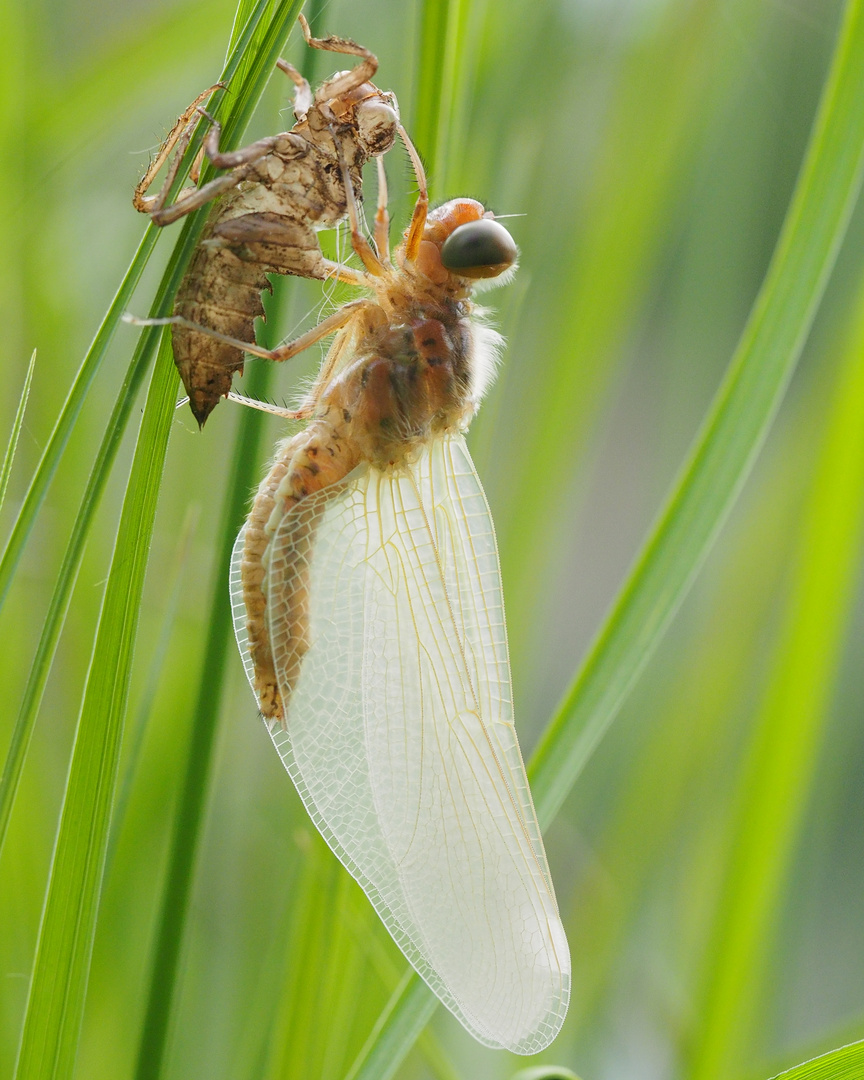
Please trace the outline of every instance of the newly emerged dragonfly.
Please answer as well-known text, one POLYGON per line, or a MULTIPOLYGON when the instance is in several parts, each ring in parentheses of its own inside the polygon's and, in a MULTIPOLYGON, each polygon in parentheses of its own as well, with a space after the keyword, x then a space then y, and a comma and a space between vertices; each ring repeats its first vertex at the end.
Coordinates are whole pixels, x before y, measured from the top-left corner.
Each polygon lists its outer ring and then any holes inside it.
POLYGON ((459 198, 429 212, 423 167, 402 129, 421 190, 409 225, 391 259, 383 166, 379 160, 379 196, 373 247, 360 231, 350 178, 343 167, 354 250, 365 268, 352 274, 369 295, 343 306, 298 340, 272 351, 242 346, 260 356, 282 361, 333 331, 337 334, 302 408, 284 415, 309 421, 305 429, 282 442, 235 547, 231 576, 236 631, 248 677, 276 747, 319 831, 368 896, 404 954, 440 999, 481 1043, 529 1055, 546 1047, 559 1031, 569 1002, 569 954, 514 727, 503 601, 493 523, 463 436, 494 373, 500 338, 482 322, 472 304, 472 288, 483 279, 505 279, 516 262, 517 250, 507 230, 477 201, 459 198))

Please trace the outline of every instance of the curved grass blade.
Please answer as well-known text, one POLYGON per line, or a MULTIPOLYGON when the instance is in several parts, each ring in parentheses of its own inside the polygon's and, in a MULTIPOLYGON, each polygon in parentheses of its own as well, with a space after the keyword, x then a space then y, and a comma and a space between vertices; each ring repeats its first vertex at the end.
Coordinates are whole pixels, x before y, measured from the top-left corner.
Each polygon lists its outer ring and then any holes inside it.
MULTIPOLYGON (((198 695, 190 735, 185 775, 175 822, 166 881, 151 965, 147 1006, 142 1028, 135 1075, 137 1080, 156 1080, 162 1073, 166 1054, 187 915, 210 776, 228 651, 233 648, 232 618, 225 578, 236 536, 245 516, 248 494, 254 483, 262 416, 253 409, 245 409, 240 419, 222 521, 208 624, 209 629, 199 681, 198 695)), ((286 42, 302 0, 284 0, 277 9, 249 65, 247 85, 254 89, 238 95, 240 115, 250 115, 286 42)), ((264 394, 270 369, 257 365, 251 368, 249 390, 253 394, 264 394)))
POLYGON ((68 542, 34 657, 10 742, 0 782, 0 850, 2 850, 29 743, 68 608, 90 527, 133 405, 151 357, 156 336, 141 340, 125 377, 102 441, 68 542))
POLYGON ((346 1076, 346 1080, 390 1080, 414 1044, 435 1011, 438 1001, 426 985, 410 968, 405 974, 391 997, 363 1048, 346 1076))
POLYGON ((163 570, 166 600, 160 621, 161 627, 155 647, 149 660, 142 690, 133 715, 126 722, 127 749, 124 753, 124 764, 118 785, 112 815, 112 822, 106 858, 105 877, 109 881, 118 840, 126 822, 130 801, 138 779, 148 722, 153 714, 161 682, 178 630, 185 583, 188 578, 194 537, 199 518, 200 505, 193 504, 186 509, 173 556, 163 570))
POLYGON ((42 921, 16 1073, 17 1080, 70 1076, 73 1070, 84 1003, 115 782, 138 611, 176 387, 167 335, 151 384, 122 513, 81 712, 42 921))
MULTIPOLYGON (((128 305, 161 232, 157 227, 149 225, 115 296, 79 369, 36 470, 0 562, 0 607, 4 601, 25 545, 85 400, 119 322, 128 305)), ((221 82, 230 82, 248 48, 252 36, 270 0, 259 0, 220 77, 221 82)), ((226 145, 248 121, 252 109, 232 106, 225 128, 226 145)), ((201 143, 202 136, 196 133, 188 148, 173 189, 178 191, 187 176, 201 143)), ((185 266, 184 262, 173 287, 162 291, 163 305, 153 307, 151 314, 166 315, 185 266)), ((189 239, 192 228, 203 228, 203 219, 200 214, 188 218, 179 243, 189 239)), ((153 348, 154 336, 146 332, 143 336, 153 348)), ((202 171, 204 180, 208 178, 208 166, 202 171)))
MULTIPOLYGON (((108 833, 139 606, 159 486, 178 379, 167 340, 153 375, 126 494, 79 722, 37 950, 16 1074, 20 1078, 70 1075, 74 1062, 83 1010, 108 833)), ((156 303, 167 309, 205 219, 200 213, 187 221, 156 303)), ((239 90, 225 126, 235 137, 261 92, 267 74, 256 58, 249 81, 239 90)), ((232 55, 239 61, 249 47, 254 16, 232 55)), ((143 355, 156 335, 150 327, 144 334, 135 355, 143 355)), ((274 21, 285 18, 286 2, 277 11, 274 21)), ((259 18, 268 3, 262 0, 255 13, 259 18)))
MULTIPOLYGON (((541 826, 548 826, 648 660, 685 595, 742 486, 763 443, 806 339, 860 188, 864 150, 864 3, 849 0, 809 145, 787 216, 764 282, 730 368, 665 507, 566 698, 550 723, 527 768, 541 826)), ((392 1075, 412 1044, 409 1018, 420 1017, 423 994, 433 1010, 431 992, 416 975, 408 977, 374 1041, 369 1041, 352 1072, 352 1080, 392 1075), (367 1067, 374 1059, 378 1073, 367 1067)))
POLYGON ((146 232, 97 333, 77 373, 33 477, 10 535, 0 563, 0 607, 5 600, 11 582, 38 513, 76 422, 81 409, 122 315, 140 279, 157 239, 154 228, 146 232))
POLYGON ((13 462, 28 400, 36 361, 36 350, 34 350, 29 363, 6 450, 0 470, 0 510, 3 505, 13 462))
MULTIPOLYGON (((162 1073, 166 1053, 187 914, 212 764, 227 656, 233 647, 231 612, 224 578, 236 536, 243 521, 258 454, 262 415, 248 408, 241 417, 235 444, 234 464, 223 512, 216 566, 218 584, 211 597, 206 640, 195 709, 189 737, 186 770, 175 819, 168 866, 150 972, 146 1011, 142 1026, 135 1076, 137 1080, 156 1080, 162 1073)), ((251 367, 249 391, 254 395, 264 393, 262 366, 251 367)))
POLYGON ((732 362, 667 502, 578 675, 533 755, 529 773, 541 826, 552 819, 646 663, 687 592, 738 495, 763 444, 806 340, 860 188, 864 161, 864 6, 860 0, 849 0, 809 146, 771 263, 732 362))
MULTIPOLYGON (((139 339, 96 456, 63 559, 24 692, 0 780, 0 851, 3 844, 34 724, 68 608, 89 531, 135 401, 159 338, 157 328, 147 327, 139 339)), ((109 342, 161 231, 150 225, 75 380, 35 474, 0 565, 0 605, 47 490, 109 342)), ((174 297, 203 226, 204 217, 201 213, 187 217, 149 312, 157 317, 170 311, 174 297)), ((242 55, 251 48, 251 39, 269 0, 259 1, 227 63, 221 81, 227 81, 236 70, 242 55)), ((235 136, 252 109, 241 91, 226 122, 235 136), (243 110, 240 120, 235 120, 235 111, 243 110)), ((180 184, 187 173, 197 151, 192 141, 177 179, 180 184)))
POLYGON ((864 1073, 864 1040, 834 1050, 796 1066, 770 1079, 772 1080, 858 1080, 864 1073))
POLYGON ((768 976, 766 965, 792 855, 808 804, 826 726, 831 718, 830 704, 860 573, 861 541, 864 534, 864 294, 862 290, 857 321, 836 389, 802 522, 800 542, 786 608, 785 624, 768 677, 764 701, 754 719, 752 738, 739 780, 733 827, 727 843, 726 881, 721 889, 697 996, 702 1005, 694 1013, 702 1019, 692 1044, 689 1078, 711 1080, 734 1073, 744 1058, 768 976))

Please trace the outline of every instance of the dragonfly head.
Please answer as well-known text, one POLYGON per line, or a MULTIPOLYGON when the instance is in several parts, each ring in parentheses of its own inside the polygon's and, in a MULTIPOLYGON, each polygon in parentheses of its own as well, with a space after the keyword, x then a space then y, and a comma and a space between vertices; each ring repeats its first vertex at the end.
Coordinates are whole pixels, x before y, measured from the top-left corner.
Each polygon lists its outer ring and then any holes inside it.
POLYGON ((433 281, 443 281, 449 274, 475 281, 498 277, 515 267, 519 251, 508 231, 476 200, 463 198, 450 201, 430 212, 417 260, 418 269, 433 281))

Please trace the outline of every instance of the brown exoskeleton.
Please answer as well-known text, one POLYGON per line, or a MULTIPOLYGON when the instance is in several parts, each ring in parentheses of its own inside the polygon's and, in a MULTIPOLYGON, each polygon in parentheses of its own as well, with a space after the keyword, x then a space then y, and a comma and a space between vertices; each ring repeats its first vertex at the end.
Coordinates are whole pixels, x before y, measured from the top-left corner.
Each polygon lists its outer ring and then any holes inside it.
POLYGON ((165 202, 178 165, 201 114, 211 119, 199 105, 211 90, 200 96, 182 115, 136 189, 132 204, 161 227, 217 199, 176 298, 172 335, 175 360, 199 425, 203 425, 218 400, 230 391, 233 373, 243 369, 243 348, 224 339, 254 344, 254 318, 264 315, 260 292, 269 288, 267 273, 288 274, 320 279, 331 277, 356 283, 356 274, 323 256, 315 231, 337 225, 347 214, 344 169, 356 191, 361 191, 363 165, 391 149, 400 126, 395 95, 378 90, 371 82, 379 62, 370 51, 352 41, 332 36, 316 40, 302 14, 299 18, 308 46, 361 58, 353 69, 333 75, 313 95, 308 82, 284 59, 277 64, 295 83, 294 111, 297 122, 290 131, 265 138, 235 152, 219 151, 220 126, 213 121, 202 149, 214 167, 231 170, 199 188, 186 189, 171 206, 165 202), (146 195, 158 170, 176 147, 167 178, 157 196, 146 195))

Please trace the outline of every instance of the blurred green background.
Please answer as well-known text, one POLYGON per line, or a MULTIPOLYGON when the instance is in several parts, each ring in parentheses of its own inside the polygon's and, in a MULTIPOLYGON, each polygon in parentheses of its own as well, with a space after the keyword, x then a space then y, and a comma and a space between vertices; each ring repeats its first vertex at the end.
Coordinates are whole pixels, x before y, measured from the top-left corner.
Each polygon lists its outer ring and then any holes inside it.
MULTIPOLYGON (((440 76, 442 135, 417 132, 435 199, 471 194, 505 215, 523 253, 516 280, 487 299, 510 347, 469 439, 499 533, 519 733, 526 757, 566 689, 667 492, 728 363, 766 269, 803 154, 842 12, 837 0, 467 0, 454 6, 459 62, 440 76)), ((862 419, 864 217, 856 212, 800 367, 760 460, 672 628, 547 835, 549 859, 574 958, 574 998, 562 1035, 538 1060, 570 1067, 587 1080, 762 1077, 864 1033, 864 694, 861 515, 854 482, 862 419)), ((34 382, 1 525, 6 536, 73 377, 146 226, 129 202, 135 182, 179 111, 219 75, 233 19, 235 0, 147 3, 40 0, 0 5, 0 317, 3 382, 0 429, 5 442, 32 349, 38 349, 34 382)), ((187 1080, 343 1077, 399 979, 405 964, 359 892, 315 834, 260 722, 238 658, 229 651, 216 748, 162 1076, 187 1080)), ((200 434, 185 408, 174 417, 139 625, 118 787, 76 1078, 115 1080, 135 1075, 162 889, 198 686, 213 582, 228 577, 215 549, 240 408, 223 403, 200 434)), ((12 1072, 70 752, 135 436, 128 432, 92 531, 30 749, 0 865, 0 1077, 12 1072)), ((139 330, 118 330, 39 517, 0 621, 0 753, 5 750, 82 489, 139 330)), ((419 4, 331 0, 318 28, 358 39, 380 57, 378 86, 396 91, 410 132, 417 113, 419 4)), ((397 1077, 510 1078, 525 1062, 479 1047, 442 1008, 397 1077)), ((314 321, 323 294, 313 282, 277 287, 265 333, 273 342, 314 321)), ((275 74, 244 142, 291 125, 288 81, 275 74)), ((387 159, 395 222, 405 222, 414 188, 400 149, 387 159)), ((318 351, 272 375, 268 394, 289 402, 320 359, 318 351)), ((172 240, 166 230, 130 307, 145 315, 172 240)), ((254 475, 262 472, 281 424, 266 417, 254 475)), ((296 30, 284 55, 299 65, 305 48, 296 30)), ((315 81, 333 72, 331 57, 317 56, 315 81)))

